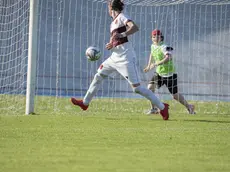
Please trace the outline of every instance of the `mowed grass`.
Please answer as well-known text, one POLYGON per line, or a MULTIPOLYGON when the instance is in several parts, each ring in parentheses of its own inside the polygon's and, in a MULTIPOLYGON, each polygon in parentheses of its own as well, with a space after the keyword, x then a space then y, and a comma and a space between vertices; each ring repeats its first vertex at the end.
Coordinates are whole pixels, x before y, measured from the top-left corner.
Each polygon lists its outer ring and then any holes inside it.
MULTIPOLYGON (((159 115, 148 116, 140 112, 144 105, 148 109, 148 103, 142 103, 142 100, 123 101, 121 100, 113 102, 105 100, 94 100, 88 111, 83 113, 78 107, 72 106, 66 98, 56 99, 56 104, 51 104, 53 98, 41 98, 36 99, 36 114, 28 116, 24 115, 24 108, 18 111, 16 115, 10 115, 3 111, 0 112, 0 171, 5 172, 99 172, 207 172, 230 172, 230 114, 226 113, 208 113, 201 110, 213 108, 216 103, 202 103, 199 107, 199 113, 196 115, 188 115, 181 105, 177 104, 171 106, 170 113, 170 120, 164 122, 159 115)), ((220 112, 229 112, 229 104, 220 105, 220 112)), ((172 105, 172 100, 168 102, 172 105)), ((4 104, 0 104, 1 109, 4 104)))

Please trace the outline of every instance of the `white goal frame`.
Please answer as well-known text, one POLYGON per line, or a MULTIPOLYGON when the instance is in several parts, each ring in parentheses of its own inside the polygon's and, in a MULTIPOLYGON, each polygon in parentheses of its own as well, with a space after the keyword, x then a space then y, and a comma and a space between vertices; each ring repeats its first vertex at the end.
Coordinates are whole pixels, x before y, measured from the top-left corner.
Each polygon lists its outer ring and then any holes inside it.
MULTIPOLYGON (((17 106, 25 109, 25 115, 32 114, 39 109, 36 102, 42 102, 39 96, 47 96, 56 94, 56 97, 63 96, 62 93, 68 93, 64 96, 74 96, 83 97, 84 93, 89 85, 94 72, 102 59, 94 63, 84 63, 86 69, 83 71, 83 65, 79 67, 80 74, 76 76, 76 61, 81 64, 87 60, 84 59, 84 49, 93 42, 101 48, 102 43, 108 40, 104 32, 108 33, 106 28, 100 28, 100 25, 108 24, 107 17, 100 17, 104 11, 101 12, 100 8, 105 9, 107 0, 69 0, 78 8, 68 14, 63 11, 71 7, 71 3, 67 5, 66 1, 56 1, 58 2, 51 0, 25 0, 27 3, 26 19, 26 41, 25 51, 28 51, 28 63, 26 73, 23 67, 21 76, 27 76, 26 81, 22 80, 20 87, 23 98, 23 106, 17 106), (52 22, 52 35, 46 39, 52 38, 50 42, 45 42, 38 36, 48 36, 49 28, 45 28, 46 33, 42 32, 41 25, 52 22), (46 14, 46 21, 42 22, 43 17, 42 13, 43 9, 49 9, 49 1, 55 8, 50 10, 50 13, 54 19, 48 20, 49 13, 46 14), (53 71, 57 73, 50 73, 45 76, 47 71, 41 68, 45 63, 52 67, 52 63, 56 64, 53 71), (64 54, 59 47, 65 46, 66 53, 70 60, 65 64, 61 58, 64 54), (51 48, 55 47, 53 52, 49 53, 49 48, 44 50, 45 55, 42 54, 41 44, 47 47, 52 44, 51 48), (75 59, 75 52, 67 53, 74 48, 78 50, 77 59, 75 59), (71 70, 65 70, 70 63, 73 63, 71 70), (78 18, 78 22, 72 24, 70 21, 78 18), (67 36, 67 45, 62 39, 67 36), (49 63, 49 58, 58 57, 55 59, 49 63), (83 29, 83 25, 87 25, 87 30, 83 29), (51 43, 58 44, 57 48, 51 43), (77 36, 76 31, 82 34, 77 36), (69 82, 73 85, 67 87, 69 82), (68 16, 68 20, 64 16, 64 14, 68 16), (69 28, 65 33, 65 27, 69 28), (74 41, 71 40, 71 36, 74 37, 74 41), (63 80, 65 80, 65 84, 61 84, 63 80), (84 9, 86 13, 82 16, 84 9), (26 101, 24 98, 26 93, 26 101), (29 49, 26 49, 27 44, 29 49)), ((213 40, 221 38, 227 41, 229 30, 225 30, 223 33, 219 32, 212 37, 210 35, 216 32, 211 31, 209 37, 200 39, 196 42, 194 40, 201 35, 201 29, 194 30, 196 26, 205 28, 212 27, 217 30, 223 25, 223 28, 227 28, 228 20, 227 15, 229 11, 229 6, 221 6, 224 4, 229 5, 229 2, 225 2, 224 0, 218 1, 220 4, 210 0, 204 0, 198 2, 194 0, 188 1, 184 0, 178 1, 164 0, 169 3, 163 3, 163 1, 151 0, 134 1, 128 0, 124 3, 128 6, 127 14, 131 15, 138 12, 134 17, 139 23, 143 32, 139 32, 136 37, 132 37, 133 42, 139 42, 138 36, 143 38, 143 46, 138 44, 137 46, 138 57, 144 57, 149 53, 149 48, 145 46, 149 44, 148 35, 152 28, 158 27, 166 34, 167 30, 164 26, 164 24, 175 30, 177 34, 167 34, 166 38, 175 48, 175 57, 185 57, 175 61, 179 65, 182 70, 177 72, 184 78, 189 75, 183 72, 186 66, 188 72, 197 70, 198 72, 192 72, 188 80, 181 80, 180 84, 183 89, 181 92, 186 96, 190 96, 188 101, 199 101, 199 95, 204 96, 208 95, 211 99, 201 99, 205 101, 222 101, 229 100, 229 94, 225 94, 224 89, 229 90, 228 86, 229 80, 226 83, 224 79, 228 75, 228 71, 224 72, 218 66, 226 66, 227 63, 225 58, 229 51, 223 52, 220 49, 226 45, 218 44, 213 40), (197 49, 196 58, 201 56, 202 52, 207 57, 215 48, 219 49, 214 53, 221 59, 216 66, 216 74, 210 73, 210 77, 218 75, 220 79, 217 82, 213 83, 208 80, 206 75, 201 75, 201 79, 192 83, 192 79, 199 76, 199 72, 205 70, 207 66, 207 59, 201 59, 199 64, 192 56, 193 49, 197 49), (215 17, 212 17, 211 24, 202 23, 212 12, 215 17), (179 14, 183 15, 183 23, 179 23, 179 18, 170 18, 179 14), (212 42, 210 51, 201 52, 206 48, 207 42, 212 42), (179 36, 187 35, 190 39, 180 42, 179 36), (180 3, 189 9, 188 14, 181 9, 180 3), (202 10, 211 8, 211 12, 204 16, 202 10), (205 86, 210 84, 217 85, 210 88, 210 95, 205 86), (191 20, 194 16, 194 21, 191 27, 185 21, 191 20), (143 23, 139 18, 144 11, 143 23), (196 3, 198 8, 194 10, 190 10, 192 5, 196 7, 196 3), (192 49, 191 54, 186 52, 187 49, 192 49), (182 29, 183 33, 177 33, 178 29, 182 29), (178 4, 170 8, 169 4, 178 4), (207 8, 199 8, 201 4, 207 8), (166 23, 165 18, 169 19, 170 22, 166 23), (147 18, 151 21, 147 26, 147 18), (193 92, 190 88, 200 91, 193 92), (175 27, 183 25, 183 28, 175 27), (218 4, 222 8, 217 8, 218 4), (218 17, 222 17, 219 22, 218 17), (190 30, 194 31, 190 35, 190 30), (206 82, 201 82, 202 78, 206 82), (181 45, 188 45, 186 47, 181 45)), ((132 93, 129 89, 128 84, 123 84, 120 77, 113 76, 105 81, 108 86, 102 87, 96 98, 104 97, 115 98, 129 97, 132 93), (113 86, 116 90, 108 89, 113 86)), ((164 88, 156 93, 160 99, 167 100, 170 95, 164 88)), ((150 74, 141 73, 142 83, 147 85, 150 74)), ((141 71, 145 61, 143 58, 137 61, 141 71)), ((54 103, 55 110, 59 109, 56 99, 54 103)), ((103 58, 108 56, 108 52, 103 52, 103 58)), ((19 89, 16 84, 12 86, 15 90, 19 89)), ((210 60, 210 66, 217 64, 210 60)), ((6 78, 5 87, 9 87, 6 78)), ((13 103, 12 107, 19 110, 13 103)), ((14 90, 6 93, 10 95, 14 90)), ((11 75, 17 75, 13 71, 11 75)), ((52 102, 49 107, 53 108, 52 102)), ((94 106, 100 109, 99 105, 94 106)), ((25 67, 27 63, 22 63, 25 67)), ((217 103, 217 110, 219 103, 217 103)))
POLYGON ((28 60, 27 77, 27 81, 26 100, 26 115, 28 115, 32 113, 34 113, 34 100, 35 94, 36 74, 36 67, 37 47, 37 39, 38 19, 38 8, 39 0, 30 0, 30 7, 29 26, 29 32, 28 51, 28 60))

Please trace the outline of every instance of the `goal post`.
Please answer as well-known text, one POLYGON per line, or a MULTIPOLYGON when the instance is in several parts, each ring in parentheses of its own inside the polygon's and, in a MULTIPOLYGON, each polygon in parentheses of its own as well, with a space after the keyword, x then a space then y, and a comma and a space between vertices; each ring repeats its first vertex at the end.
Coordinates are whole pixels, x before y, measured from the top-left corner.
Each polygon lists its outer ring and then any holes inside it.
POLYGON ((25 112, 27 115, 33 113, 34 113, 34 102, 36 83, 36 70, 37 44, 38 40, 37 38, 38 32, 37 34, 38 28, 38 8, 39 0, 30 0, 29 26, 29 30, 28 47, 28 59, 27 76, 27 80, 26 99, 26 112, 25 112))

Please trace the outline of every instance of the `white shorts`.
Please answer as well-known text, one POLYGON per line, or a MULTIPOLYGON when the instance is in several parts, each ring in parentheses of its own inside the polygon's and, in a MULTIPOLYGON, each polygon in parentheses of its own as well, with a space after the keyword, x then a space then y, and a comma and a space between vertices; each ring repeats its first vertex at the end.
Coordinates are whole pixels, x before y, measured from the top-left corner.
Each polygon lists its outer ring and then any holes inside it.
POLYGON ((129 60, 131 61, 126 60, 122 60, 120 61, 115 59, 119 57, 115 57, 112 55, 102 63, 98 69, 98 73, 101 74, 108 76, 113 73, 116 72, 120 73, 130 84, 136 84, 140 83, 139 74, 136 65, 135 60, 129 60))

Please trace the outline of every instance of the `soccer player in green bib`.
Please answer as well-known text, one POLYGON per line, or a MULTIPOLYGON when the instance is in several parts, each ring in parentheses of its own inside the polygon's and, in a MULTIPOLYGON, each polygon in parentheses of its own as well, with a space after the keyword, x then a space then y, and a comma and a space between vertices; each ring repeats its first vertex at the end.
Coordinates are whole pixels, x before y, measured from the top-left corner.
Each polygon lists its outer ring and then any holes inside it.
MULTIPOLYGON (((187 111, 188 110, 189 114, 195 114, 195 106, 188 103, 183 96, 178 92, 177 79, 177 72, 176 74, 174 63, 173 65, 172 54, 173 48, 166 45, 163 41, 164 41, 164 37, 161 31, 157 29, 156 29, 152 31, 152 40, 153 44, 151 46, 151 52, 149 58, 148 65, 144 68, 144 72, 147 72, 156 67, 156 71, 154 75, 148 85, 148 88, 153 92, 155 92, 155 88, 160 88, 161 86, 166 85, 166 86, 173 97, 176 100, 186 107, 187 111)), ((152 105, 151 109, 150 110, 147 114, 155 114, 159 112, 159 111, 155 105, 152 105)))

